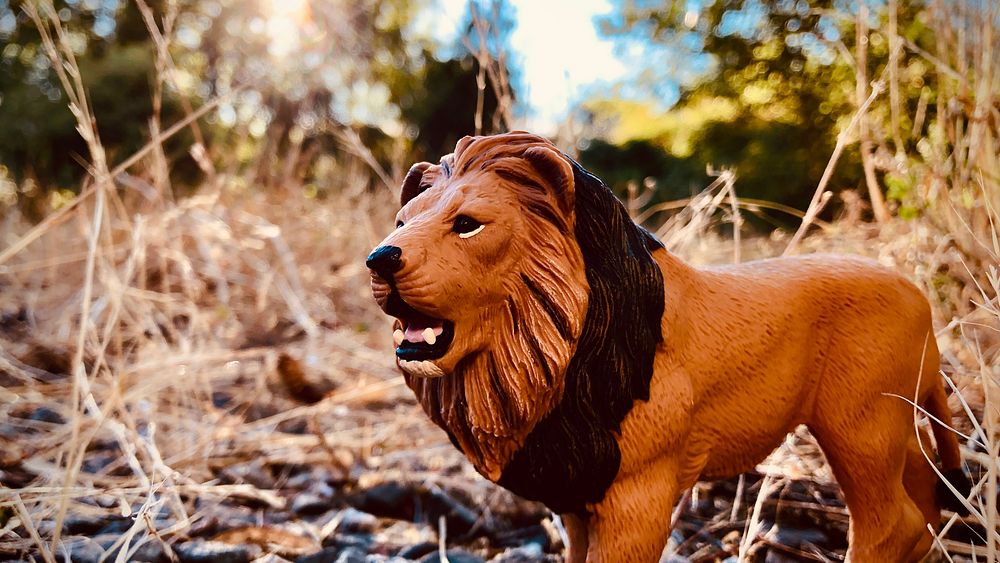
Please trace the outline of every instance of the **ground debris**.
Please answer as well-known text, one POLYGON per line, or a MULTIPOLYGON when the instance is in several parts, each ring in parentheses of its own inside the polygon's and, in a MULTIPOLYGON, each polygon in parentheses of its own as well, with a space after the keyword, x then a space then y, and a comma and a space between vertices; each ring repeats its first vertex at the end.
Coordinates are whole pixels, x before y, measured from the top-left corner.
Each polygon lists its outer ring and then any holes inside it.
MULTIPOLYGON (((340 239, 313 236, 333 227, 347 233, 372 218, 310 207, 275 219, 277 229, 260 228, 269 202, 243 196, 224 205, 209 197, 186 200, 167 214, 147 218, 139 267, 128 291, 109 274, 127 270, 108 253, 81 357, 76 356, 80 268, 73 264, 7 277, 15 290, 0 292, 0 530, 0 559, 43 560, 43 550, 56 560, 112 560, 125 548, 130 560, 165 562, 200 560, 392 562, 435 560, 443 544, 449 558, 506 563, 561 560, 564 547, 557 519, 542 505, 521 499, 481 478, 426 417, 392 363, 390 323, 372 301, 362 257, 371 247, 365 236, 340 239), (208 256, 193 246, 197 237, 214 251, 208 256), (219 262, 210 276, 204 266, 209 257, 219 262)), ((750 561, 841 561, 846 548, 847 516, 839 491, 818 449, 805 433, 796 433, 772 459, 740 478, 696 485, 678 516, 663 559, 667 563, 734 561, 742 554, 750 561), (765 475, 773 484, 760 496, 765 475)), ((956 329, 941 334, 945 372, 955 380, 954 411, 963 413, 962 397, 977 417, 984 411, 979 359, 956 329)), ((958 518, 945 539, 954 561, 972 560, 961 549, 980 548, 985 530, 958 518)), ((973 430, 959 415, 954 425, 971 437, 964 451, 975 481, 989 461, 973 430)), ((53 247, 80 248, 78 232, 54 232, 53 247)), ((995 333, 973 335, 983 348, 996 349, 995 333)), ((133 231, 116 225, 108 236, 127 240, 133 231)))

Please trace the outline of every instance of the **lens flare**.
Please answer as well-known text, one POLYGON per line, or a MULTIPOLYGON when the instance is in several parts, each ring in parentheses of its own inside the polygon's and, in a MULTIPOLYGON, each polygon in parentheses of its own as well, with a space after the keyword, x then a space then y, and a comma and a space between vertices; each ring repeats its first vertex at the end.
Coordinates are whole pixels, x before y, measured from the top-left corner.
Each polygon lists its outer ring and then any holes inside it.
POLYGON ((308 29, 313 28, 311 8, 309 0, 263 0, 263 13, 267 19, 266 30, 269 40, 268 51, 273 57, 282 58, 301 50, 304 33, 308 29))

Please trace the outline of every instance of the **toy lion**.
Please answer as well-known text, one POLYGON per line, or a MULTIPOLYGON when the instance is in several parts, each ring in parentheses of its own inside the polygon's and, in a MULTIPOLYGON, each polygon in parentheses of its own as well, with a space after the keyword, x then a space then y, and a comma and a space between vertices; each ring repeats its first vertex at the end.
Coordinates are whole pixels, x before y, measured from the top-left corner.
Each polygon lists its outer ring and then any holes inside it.
MULTIPOLYGON (((670 514, 679 494, 701 479, 725 478, 754 468, 800 423, 809 426, 842 487, 850 515, 848 559, 855 562, 917 561, 932 547, 927 525, 939 526, 938 476, 920 452, 930 437, 915 430, 912 406, 897 396, 909 397, 938 420, 950 420, 927 299, 901 276, 862 258, 832 255, 774 259, 708 269, 693 269, 665 250, 650 233, 633 223, 610 189, 539 135, 516 133, 463 139, 438 165, 416 163, 404 179, 396 228, 368 257, 374 296, 383 310, 393 317, 397 364, 424 409, 483 476, 562 515, 569 536, 569 561, 656 561, 670 534, 670 514)), ((957 439, 939 425, 932 428, 944 475, 963 479, 957 439)))

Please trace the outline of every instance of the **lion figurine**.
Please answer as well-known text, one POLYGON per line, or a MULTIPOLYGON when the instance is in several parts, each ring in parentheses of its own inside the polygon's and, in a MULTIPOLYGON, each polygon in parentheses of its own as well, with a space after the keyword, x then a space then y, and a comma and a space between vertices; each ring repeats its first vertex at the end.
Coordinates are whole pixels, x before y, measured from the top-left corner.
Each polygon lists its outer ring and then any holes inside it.
MULTIPOLYGON (((395 230, 368 256, 374 298, 394 322, 397 365, 425 411, 483 476, 525 498, 540 501, 562 516, 569 538, 568 561, 657 561, 670 533, 670 515, 680 493, 699 480, 728 477, 755 468, 798 424, 805 424, 816 438, 842 488, 850 515, 848 560, 858 563, 919 560, 933 545, 927 525, 940 526, 940 482, 922 451, 933 452, 928 434, 914 424, 914 402, 939 421, 950 420, 927 299, 902 276, 860 257, 820 255, 765 260, 696 270, 669 253, 655 237, 633 222, 608 187, 545 139, 522 131, 493 136, 466 137, 437 165, 416 163, 404 178, 395 230)), ((941 424, 931 426, 943 474, 955 483, 964 480, 958 442, 941 424)))

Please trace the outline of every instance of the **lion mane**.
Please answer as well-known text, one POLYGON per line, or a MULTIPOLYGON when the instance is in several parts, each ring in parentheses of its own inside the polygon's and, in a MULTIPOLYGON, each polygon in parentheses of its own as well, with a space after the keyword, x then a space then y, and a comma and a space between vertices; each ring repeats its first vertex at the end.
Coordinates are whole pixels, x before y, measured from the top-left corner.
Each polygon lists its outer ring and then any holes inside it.
POLYGON ((615 195, 598 179, 543 138, 523 132, 487 137, 466 137, 438 165, 414 164, 402 184, 402 205, 437 184, 456 183, 473 174, 491 174, 497 178, 496 189, 513 189, 520 205, 508 211, 522 214, 529 229, 522 271, 510 288, 504 307, 484 319, 490 347, 461 361, 452 374, 435 379, 403 375, 426 413, 485 476, 525 498, 541 501, 556 512, 582 512, 586 503, 599 502, 617 474, 621 456, 614 436, 635 400, 648 400, 654 353, 662 340, 660 325, 664 303, 662 274, 649 253, 662 245, 645 230, 634 224, 615 195))

